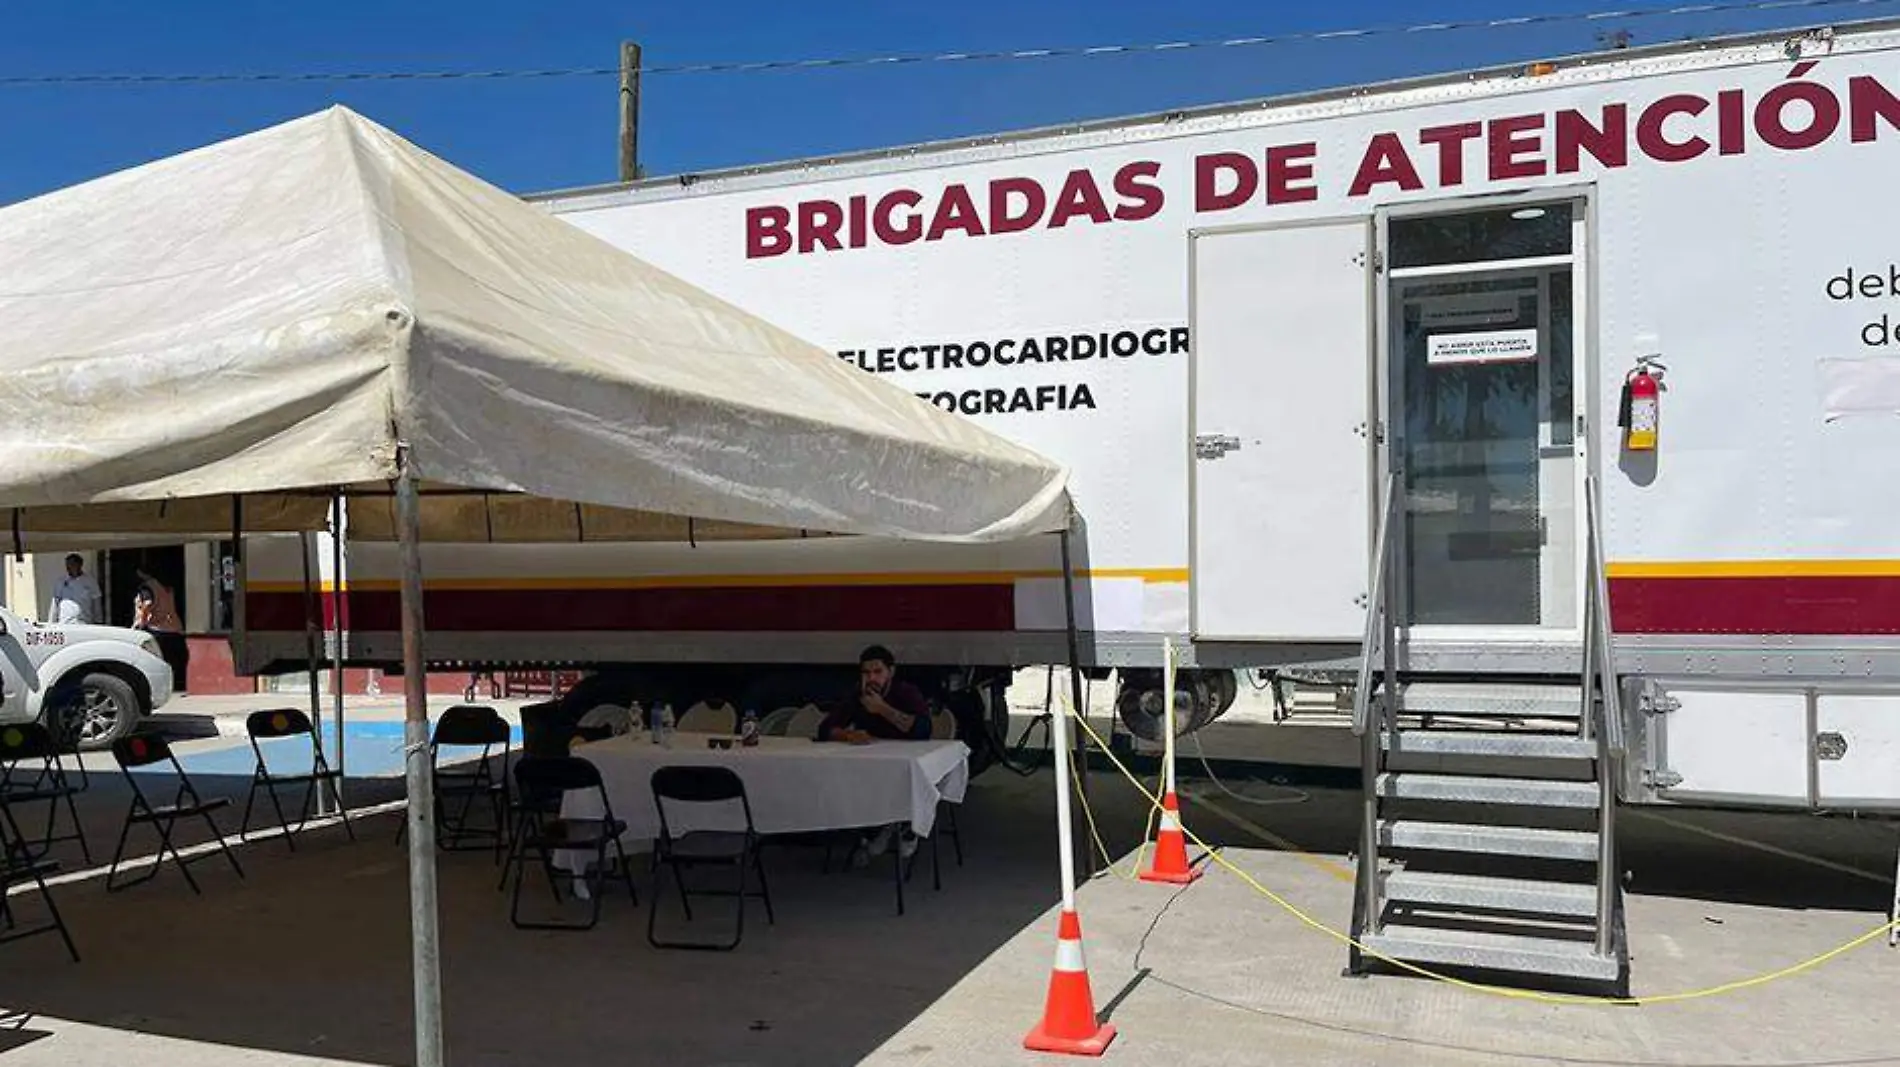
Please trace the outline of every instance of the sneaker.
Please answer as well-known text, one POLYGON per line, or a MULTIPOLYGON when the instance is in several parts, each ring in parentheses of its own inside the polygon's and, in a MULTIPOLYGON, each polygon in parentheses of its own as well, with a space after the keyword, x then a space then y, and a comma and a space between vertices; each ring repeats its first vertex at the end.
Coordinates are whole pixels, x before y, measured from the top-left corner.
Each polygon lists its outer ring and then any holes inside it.
POLYGON ((907 860, 911 858, 917 850, 919 839, 913 834, 907 831, 900 837, 899 846, 900 857, 907 860))
POLYGON ((874 857, 883 855, 890 846, 892 834, 892 827, 886 825, 870 838, 866 846, 869 855, 874 857))
POLYGON ((868 867, 871 857, 867 846, 864 842, 860 842, 853 848, 849 862, 852 869, 862 869, 868 867))

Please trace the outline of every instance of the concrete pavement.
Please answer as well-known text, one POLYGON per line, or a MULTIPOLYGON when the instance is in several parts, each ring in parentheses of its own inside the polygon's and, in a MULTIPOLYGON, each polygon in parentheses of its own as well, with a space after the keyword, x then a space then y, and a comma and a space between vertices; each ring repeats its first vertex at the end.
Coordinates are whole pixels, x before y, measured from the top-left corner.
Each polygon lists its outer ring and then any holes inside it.
MULTIPOLYGON (((654 952, 643 939, 655 883, 639 869, 640 906, 610 893, 597 931, 562 935, 513 930, 490 856, 468 852, 441 857, 445 992, 451 1062, 464 1065, 672 1062, 727 1065, 1049 1063, 1018 1050, 1040 1011, 1053 951, 1055 870, 1047 772, 1020 778, 998 768, 978 779, 962 817, 968 866, 947 865, 939 894, 920 865, 906 918, 894 915, 888 868, 822 875, 812 849, 779 848, 769 861, 778 925, 753 912, 744 944, 732 954, 654 952)), ((1678 1004, 1619 1009, 1506 999, 1405 977, 1341 978, 1345 950, 1222 870, 1183 892, 1104 875, 1082 888, 1082 916, 1097 1000, 1123 1030, 1108 1060, 1202 1066, 1265 1063, 1362 1065, 1880 1063, 1894 1058, 1886 1008, 1900 956, 1874 944, 1788 979, 1678 1004)), ((406 871, 390 815, 362 821, 355 846, 330 829, 304 837, 294 855, 278 840, 243 847, 244 882, 213 862, 197 867, 206 894, 194 898, 174 871, 128 893, 106 895, 94 881, 56 890, 86 960, 76 967, 46 938, 0 947, 0 1005, 30 1013, 8 1065, 406 1064, 410 1052, 406 871)), ((1638 994, 1712 987, 1802 961, 1882 921, 1897 837, 1891 823, 1792 816, 1632 812, 1624 825, 1638 994)), ((1247 804, 1187 776, 1188 822, 1236 864, 1323 924, 1344 926, 1351 900, 1343 855, 1356 831, 1356 793, 1229 783, 1245 797, 1294 803, 1247 804)), ((1126 871, 1146 813, 1131 791, 1098 776, 1091 797, 1109 847, 1126 871)), ((87 802, 109 844, 122 803, 101 789, 87 802)), ((241 792, 242 780, 214 779, 213 787, 241 792)), ((723 915, 708 903, 697 926, 723 915)), ((681 920, 671 899, 663 921, 681 920)))

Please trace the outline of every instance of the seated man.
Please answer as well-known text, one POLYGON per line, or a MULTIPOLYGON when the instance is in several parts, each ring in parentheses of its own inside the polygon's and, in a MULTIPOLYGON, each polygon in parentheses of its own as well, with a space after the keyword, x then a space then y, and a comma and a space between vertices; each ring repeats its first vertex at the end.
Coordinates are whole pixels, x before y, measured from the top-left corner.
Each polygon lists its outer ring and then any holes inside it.
MULTIPOLYGON (((895 656, 884 646, 871 646, 860 654, 860 685, 858 703, 832 711, 817 729, 816 740, 866 744, 873 740, 929 740, 931 736, 930 712, 927 701, 916 687, 895 678, 895 656)), ((873 833, 861 834, 850 859, 853 867, 864 868, 872 857, 887 852, 897 827, 886 826, 873 833)), ((917 839, 907 825, 899 836, 899 855, 908 859, 917 848, 917 839)))
POLYGON ((930 708, 917 687, 895 678, 896 668, 893 652, 882 646, 871 646, 860 654, 860 685, 857 703, 833 710, 818 727, 816 740, 862 744, 876 739, 897 740, 929 740, 931 736, 930 708))

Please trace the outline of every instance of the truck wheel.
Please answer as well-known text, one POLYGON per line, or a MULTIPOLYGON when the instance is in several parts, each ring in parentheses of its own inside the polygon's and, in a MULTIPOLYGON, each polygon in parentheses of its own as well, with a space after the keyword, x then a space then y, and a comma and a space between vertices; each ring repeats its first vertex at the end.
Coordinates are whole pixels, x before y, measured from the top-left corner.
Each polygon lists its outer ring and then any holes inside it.
POLYGON ((53 709, 59 720, 51 725, 60 736, 75 739, 80 750, 95 751, 107 748, 115 741, 133 732, 139 724, 143 709, 134 688, 124 680, 109 673, 95 672, 84 675, 77 686, 67 691, 53 709))
MULTIPOLYGON (((1152 679, 1125 679, 1117 696, 1116 710, 1123 727, 1136 737, 1149 742, 1161 742, 1163 734, 1163 717, 1165 706, 1159 676, 1152 679)), ((1176 682, 1176 736, 1187 733, 1192 721, 1193 692, 1186 679, 1178 676, 1176 682)))

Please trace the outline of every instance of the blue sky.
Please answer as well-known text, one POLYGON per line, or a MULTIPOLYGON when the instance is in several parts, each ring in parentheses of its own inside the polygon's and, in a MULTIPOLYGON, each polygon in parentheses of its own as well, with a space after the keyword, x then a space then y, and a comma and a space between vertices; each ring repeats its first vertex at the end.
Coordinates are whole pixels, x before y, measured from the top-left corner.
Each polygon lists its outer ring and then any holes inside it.
MULTIPOLYGON (((613 66, 622 37, 642 41, 649 64, 1152 42, 1660 4, 1663 0, 1340 0, 1322 4, 1107 0, 883 0, 703 0, 697 3, 326 0, 322 4, 260 0, 12 0, 0 8, 0 75, 613 66)), ((1627 27, 1641 45, 1704 35, 1900 13, 1900 1, 1820 10, 1709 14, 1140 56, 781 73, 651 76, 644 84, 641 156, 650 173, 662 174, 1134 113, 1586 51, 1602 28, 1627 27)), ((608 181, 616 175, 616 82, 598 77, 501 82, 265 84, 119 88, 76 86, 0 87, 0 205, 343 102, 494 183, 522 193, 608 181)))

